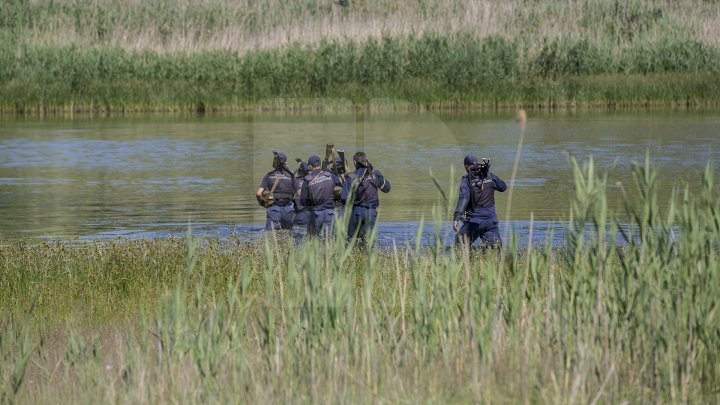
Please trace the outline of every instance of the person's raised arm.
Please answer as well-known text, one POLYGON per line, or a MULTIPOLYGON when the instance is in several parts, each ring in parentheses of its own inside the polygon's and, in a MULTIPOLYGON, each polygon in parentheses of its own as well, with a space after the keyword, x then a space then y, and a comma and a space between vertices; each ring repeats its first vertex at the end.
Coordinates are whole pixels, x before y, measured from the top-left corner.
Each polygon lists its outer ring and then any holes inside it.
POLYGON ((383 174, 376 170, 373 172, 374 176, 373 181, 376 187, 381 191, 385 193, 387 193, 390 191, 391 187, 390 181, 382 175, 383 174))
POLYGON ((490 174, 492 179, 493 180, 495 185, 495 189, 500 192, 502 192, 506 191, 507 187, 506 183, 498 177, 498 176, 491 172, 490 174))

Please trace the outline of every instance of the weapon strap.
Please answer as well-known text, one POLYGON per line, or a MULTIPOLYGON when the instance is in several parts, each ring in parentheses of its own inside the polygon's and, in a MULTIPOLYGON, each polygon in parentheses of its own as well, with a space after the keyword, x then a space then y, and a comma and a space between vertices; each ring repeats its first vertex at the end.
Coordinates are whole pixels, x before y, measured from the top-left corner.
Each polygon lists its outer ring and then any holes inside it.
POLYGON ((282 168, 279 172, 279 176, 276 179, 269 193, 273 193, 282 177, 282 173, 283 171, 287 172, 290 176, 291 180, 293 180, 295 176, 294 177, 294 173, 293 173, 286 168, 282 168))
MULTIPOLYGON (((371 165, 368 165, 363 173, 363 175, 359 182, 358 187, 362 185, 365 180, 370 176, 368 175, 372 175, 374 170, 371 165)), ((376 188, 380 188, 385 185, 385 182, 383 178, 383 183, 381 187, 378 187, 376 184, 371 182, 371 185, 375 187, 376 188)))
POLYGON ((274 191, 276 188, 279 182, 282 177, 282 173, 279 173, 279 175, 274 182, 274 183, 270 191, 270 194, 274 193, 274 191))

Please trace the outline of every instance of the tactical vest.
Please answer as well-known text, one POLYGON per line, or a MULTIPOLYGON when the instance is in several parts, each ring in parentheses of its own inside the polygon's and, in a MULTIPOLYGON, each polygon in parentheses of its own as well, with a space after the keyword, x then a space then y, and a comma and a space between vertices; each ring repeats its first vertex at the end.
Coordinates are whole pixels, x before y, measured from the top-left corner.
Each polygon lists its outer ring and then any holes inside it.
POLYGON ((356 173, 349 173, 348 178, 353 182, 353 186, 355 189, 354 206, 369 206, 376 205, 378 199, 378 189, 374 182, 375 178, 374 172, 364 176, 362 175, 358 177, 356 173))
POLYGON ((295 193, 294 184, 294 176, 283 170, 276 170, 269 173, 270 182, 274 182, 280 175, 280 179, 273 193, 276 203, 280 205, 286 205, 292 202, 295 193))
POLYGON ((308 205, 318 209, 330 209, 334 208, 334 191, 335 183, 332 174, 327 171, 321 171, 316 174, 309 175, 305 178, 307 182, 309 195, 308 196, 308 205))
POLYGON ((471 174, 468 178, 471 199, 470 200, 471 205, 470 210, 477 208, 494 208, 494 195, 495 185, 492 177, 488 176, 484 178, 471 174))

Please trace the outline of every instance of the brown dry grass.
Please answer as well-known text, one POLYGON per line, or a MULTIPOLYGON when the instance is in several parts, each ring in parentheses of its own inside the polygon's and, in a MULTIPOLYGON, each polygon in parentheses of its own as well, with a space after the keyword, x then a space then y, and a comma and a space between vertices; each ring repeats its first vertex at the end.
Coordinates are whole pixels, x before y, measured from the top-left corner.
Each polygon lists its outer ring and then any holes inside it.
POLYGON ((614 9, 600 1, 534 2, 519 0, 500 2, 485 0, 421 2, 355 2, 355 6, 342 7, 329 0, 319 0, 299 10, 298 3, 267 0, 262 2, 218 0, 207 0, 202 3, 185 0, 157 2, 165 7, 151 8, 136 0, 123 3, 122 12, 118 10, 116 0, 59 0, 54 4, 64 6, 64 10, 43 10, 43 2, 30 1, 38 10, 33 27, 23 33, 23 41, 30 45, 47 45, 112 46, 130 50, 152 50, 158 52, 193 52, 211 50, 229 50, 243 53, 249 50, 281 47, 290 43, 315 44, 325 40, 344 42, 352 40, 361 42, 370 38, 414 36, 429 32, 448 34, 463 32, 482 38, 492 35, 525 39, 530 54, 543 38, 583 36, 598 41, 609 40, 615 29, 607 26, 615 21, 626 21, 628 30, 635 31, 650 41, 669 36, 689 38, 720 47, 720 7, 700 1, 669 2, 655 1, 641 3, 630 1, 626 7, 637 7, 641 17, 636 17, 632 10, 614 9), (640 28, 634 26, 647 10, 660 10, 662 23, 640 28), (69 9, 78 8, 80 2, 87 18, 78 24, 69 9), (107 30, 99 39, 98 30, 107 30), (103 22, 113 21, 112 28, 103 22))

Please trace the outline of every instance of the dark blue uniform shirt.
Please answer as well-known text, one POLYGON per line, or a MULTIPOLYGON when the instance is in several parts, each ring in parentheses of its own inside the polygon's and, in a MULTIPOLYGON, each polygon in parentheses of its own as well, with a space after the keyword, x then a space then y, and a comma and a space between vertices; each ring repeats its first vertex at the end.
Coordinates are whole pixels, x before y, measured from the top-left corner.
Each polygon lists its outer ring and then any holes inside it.
POLYGON ((294 177, 288 171, 280 169, 275 169, 265 175, 260 185, 260 187, 266 190, 272 190, 275 181, 279 178, 278 182, 273 193, 276 203, 281 206, 284 206, 292 203, 295 192, 296 186, 294 177))
POLYGON ((328 171, 324 171, 318 169, 313 171, 305 177, 304 181, 302 194, 301 198, 302 204, 314 210, 334 209, 335 205, 334 196, 334 187, 343 185, 340 180, 335 174, 328 171))
POLYGON ((379 170, 374 170, 363 178, 364 173, 366 169, 361 167, 354 172, 348 173, 347 178, 344 184, 341 197, 342 201, 347 205, 347 200, 350 195, 353 188, 356 187, 354 194, 354 200, 352 206, 354 207, 377 208, 379 205, 378 190, 386 193, 390 191, 391 187, 389 180, 385 179, 379 170))
POLYGON ((507 188, 506 183, 499 178, 492 172, 488 172, 487 176, 483 178, 472 173, 462 177, 461 181, 459 194, 454 216, 455 221, 464 221, 466 213, 469 213, 471 223, 488 219, 497 220, 497 215, 495 210, 494 191, 504 192, 507 188))

